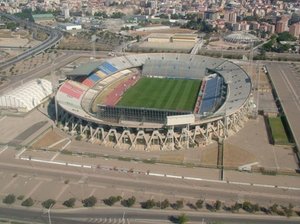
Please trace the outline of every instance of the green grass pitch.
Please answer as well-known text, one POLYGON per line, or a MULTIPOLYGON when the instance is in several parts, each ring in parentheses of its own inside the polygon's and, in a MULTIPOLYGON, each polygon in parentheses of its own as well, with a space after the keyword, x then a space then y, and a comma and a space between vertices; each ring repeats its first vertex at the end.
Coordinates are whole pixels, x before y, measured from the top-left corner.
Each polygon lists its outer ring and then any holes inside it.
POLYGON ((200 88, 201 80, 177 79, 158 78, 142 77, 134 86, 130 88, 126 91, 117 105, 119 106, 134 107, 154 108, 159 109, 177 110, 184 111, 193 111, 199 89, 200 88))
POLYGON ((289 141, 285 131, 285 129, 282 122, 280 117, 276 117, 274 118, 268 118, 272 134, 273 139, 275 144, 285 145, 290 143, 289 142, 289 141))

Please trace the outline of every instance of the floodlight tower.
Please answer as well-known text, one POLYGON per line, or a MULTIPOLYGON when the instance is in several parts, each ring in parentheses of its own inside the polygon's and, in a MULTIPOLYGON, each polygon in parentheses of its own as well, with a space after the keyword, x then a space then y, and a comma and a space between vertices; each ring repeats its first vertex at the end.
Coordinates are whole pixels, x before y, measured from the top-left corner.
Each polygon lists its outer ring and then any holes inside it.
POLYGON ((91 41, 92 47, 91 46, 92 51, 93 59, 94 61, 96 57, 95 45, 96 39, 97 41, 97 36, 96 35, 92 35, 91 37, 91 41))
POLYGON ((51 66, 51 70, 50 74, 51 76, 52 90, 54 94, 55 110, 55 122, 57 126, 58 122, 58 107, 56 97, 56 92, 58 88, 58 84, 56 79, 55 78, 55 73, 54 66, 55 56, 54 54, 50 54, 51 66))

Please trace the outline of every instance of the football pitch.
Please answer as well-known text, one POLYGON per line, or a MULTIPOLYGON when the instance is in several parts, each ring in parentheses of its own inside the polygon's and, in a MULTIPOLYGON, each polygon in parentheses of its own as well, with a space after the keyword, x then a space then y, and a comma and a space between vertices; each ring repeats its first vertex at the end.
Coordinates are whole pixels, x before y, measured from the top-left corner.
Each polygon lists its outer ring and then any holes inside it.
POLYGON ((188 111, 192 111, 194 107, 199 90, 201 82, 201 80, 176 79, 158 78, 142 77, 134 86, 130 88, 125 92, 120 100, 117 105, 120 106, 145 108, 166 109, 171 110, 188 111))

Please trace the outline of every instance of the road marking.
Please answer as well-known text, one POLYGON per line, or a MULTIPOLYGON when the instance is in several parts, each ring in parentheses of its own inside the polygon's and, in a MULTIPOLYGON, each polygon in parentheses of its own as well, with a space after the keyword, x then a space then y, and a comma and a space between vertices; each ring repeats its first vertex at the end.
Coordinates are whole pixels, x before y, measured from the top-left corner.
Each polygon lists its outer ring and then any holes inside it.
POLYGON ((8 148, 8 145, 4 145, 6 146, 2 146, 2 148, 0 152, 1 155, 5 150, 9 149, 8 148))
POLYGON ((95 188, 94 187, 89 196, 89 197, 92 196, 93 196, 97 189, 95 188))
MULTIPOLYGON (((242 185, 259 187, 272 188, 276 188, 300 191, 300 188, 298 187, 281 186, 273 185, 260 184, 243 182, 226 181, 210 179, 205 179, 193 177, 178 176, 165 174, 155 173, 153 173, 149 172, 148 175, 151 176, 168 178, 181 179, 198 181, 209 182, 224 184, 242 185)), ((88 165, 84 165, 71 163, 63 162, 58 162, 45 160, 35 159, 30 159, 26 157, 22 157, 19 159, 24 160, 29 160, 35 162, 45 163, 59 165, 69 166, 86 168, 90 169, 94 169, 95 167, 96 166, 88 165)), ((120 168, 116 171, 120 170, 127 171, 129 170, 122 168, 123 169, 120 168)), ((141 172, 145 175, 147 173, 141 172)), ((110 170, 114 170, 113 167, 112 169, 108 169, 110 170)))
POLYGON ((63 186, 62 190, 59 192, 55 199, 57 201, 69 186, 68 184, 65 184, 65 186, 63 186))
POLYGON ((17 177, 14 177, 1 191, 3 192, 8 188, 16 181, 17 177))
POLYGON ((39 181, 34 187, 26 196, 26 198, 29 198, 31 195, 32 197, 32 195, 40 186, 43 182, 44 181, 39 181))
POLYGON ((21 155, 22 154, 28 149, 25 147, 23 147, 21 151, 17 154, 16 153, 15 158, 19 159, 21 155))
POLYGON ((279 169, 280 168, 278 163, 277 156, 275 151, 275 147, 273 146, 272 145, 272 149, 274 157, 276 168, 279 169))
POLYGON ((0 122, 8 117, 6 116, 5 116, 1 118, 0 121, 0 122))

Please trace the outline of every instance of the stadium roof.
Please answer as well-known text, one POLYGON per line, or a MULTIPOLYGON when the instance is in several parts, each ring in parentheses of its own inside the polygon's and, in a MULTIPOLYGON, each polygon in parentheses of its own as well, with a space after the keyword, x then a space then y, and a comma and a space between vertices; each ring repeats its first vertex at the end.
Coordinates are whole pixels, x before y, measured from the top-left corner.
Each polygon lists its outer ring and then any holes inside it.
POLYGON ((249 33, 243 32, 237 32, 230 34, 224 37, 224 40, 227 41, 237 43, 246 43, 257 42, 260 40, 257 37, 249 33))
POLYGON ((52 84, 48 80, 42 79, 35 79, 15 89, 8 92, 0 97, 0 108, 11 109, 17 109, 18 111, 27 112, 31 110, 40 104, 47 97, 53 92, 52 88, 52 84))
POLYGON ((66 75, 70 76, 86 76, 88 75, 96 69, 100 64, 99 60, 94 62, 90 62, 85 64, 80 65, 75 69, 71 71, 71 72, 66 75))
POLYGON ((54 18, 53 14, 48 13, 46 14, 36 14, 32 15, 33 19, 35 22, 38 21, 43 21, 54 20, 54 18))

